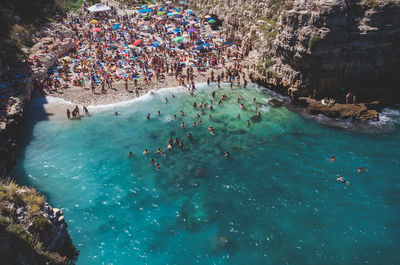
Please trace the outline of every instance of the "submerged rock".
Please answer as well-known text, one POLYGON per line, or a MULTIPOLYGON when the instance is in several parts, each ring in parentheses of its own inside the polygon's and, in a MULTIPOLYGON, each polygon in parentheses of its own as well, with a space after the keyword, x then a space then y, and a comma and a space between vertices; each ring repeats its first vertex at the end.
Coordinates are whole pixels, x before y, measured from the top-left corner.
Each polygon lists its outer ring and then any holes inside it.
POLYGON ((283 102, 277 99, 273 98, 274 99, 270 99, 268 102, 269 104, 275 107, 282 106, 283 102))

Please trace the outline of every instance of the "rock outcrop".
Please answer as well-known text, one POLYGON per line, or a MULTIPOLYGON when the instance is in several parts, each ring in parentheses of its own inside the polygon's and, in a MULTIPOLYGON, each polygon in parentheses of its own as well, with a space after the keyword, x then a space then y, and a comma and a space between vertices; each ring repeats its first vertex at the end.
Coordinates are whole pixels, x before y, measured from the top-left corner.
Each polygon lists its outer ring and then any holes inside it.
POLYGON ((234 43, 241 45, 241 51, 248 65, 253 71, 253 80, 261 83, 272 89, 286 94, 300 96, 310 96, 315 89, 319 97, 334 97, 338 100, 343 99, 346 91, 352 91, 360 102, 379 100, 387 104, 400 101, 400 37, 400 1, 392 0, 357 0, 353 1, 333 0, 269 0, 265 1, 257 0, 220 1, 198 0, 192 2, 192 8, 198 12, 213 14, 223 21, 227 39, 234 43))
POLYGON ((50 206, 41 195, 34 190, 26 187, 21 187, 11 182, 6 184, 2 183, 0 185, 0 264, 69 264, 76 260, 78 254, 67 231, 67 224, 65 223, 63 214, 61 210, 50 206))

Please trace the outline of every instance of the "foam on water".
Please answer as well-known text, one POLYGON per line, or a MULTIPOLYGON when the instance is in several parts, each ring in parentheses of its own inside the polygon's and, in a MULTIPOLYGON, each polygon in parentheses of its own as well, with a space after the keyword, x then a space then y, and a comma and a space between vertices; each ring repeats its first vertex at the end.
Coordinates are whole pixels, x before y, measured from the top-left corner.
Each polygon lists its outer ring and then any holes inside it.
POLYGON ((350 264, 396 264, 400 257, 400 176, 400 136, 397 111, 384 110, 382 117, 390 117, 392 129, 386 133, 361 133, 357 130, 348 131, 315 123, 292 112, 285 107, 273 108, 266 103, 272 94, 253 86, 246 89, 231 89, 225 83, 220 90, 204 84, 195 86, 199 89, 194 97, 171 88, 123 104, 94 108, 95 112, 90 118, 71 121, 35 121, 28 118, 24 141, 13 175, 23 184, 33 185, 43 192, 53 206, 63 208, 71 236, 80 251, 79 264, 350 264), (201 124, 192 128, 199 110, 192 107, 193 102, 210 102, 210 91, 218 90, 213 112, 206 108, 201 124), (166 151, 167 140, 170 136, 182 140, 186 146, 183 150, 175 146, 172 151, 166 151), (245 97, 246 110, 240 110, 237 101, 239 93, 245 97), (228 93, 229 100, 218 106, 216 102, 223 93, 228 93), (348 186, 336 182, 338 173, 352 184, 348 186), (153 156, 162 167, 158 172, 150 162, 153 156), (165 157, 154 153, 159 146, 166 152, 165 157), (362 165, 369 170, 361 174, 356 171, 362 165), (207 129, 212 124, 216 134, 211 136, 207 129), (256 116, 256 106, 263 112, 261 119, 256 116), (146 147, 151 152, 147 157, 141 154, 146 147), (229 160, 222 157, 225 151, 231 152, 229 160), (333 164, 328 160, 333 154, 338 160, 333 164), (185 138, 189 132, 193 134, 192 141, 185 138), (126 157, 130 150, 135 154, 134 158, 126 157), (152 114, 150 121, 146 120, 146 113, 152 114), (178 114, 181 109, 185 112, 183 118, 178 114), (251 126, 247 128, 246 120, 251 120, 251 126), (166 97, 170 100, 167 104, 162 101, 166 97), (257 98, 256 104, 251 103, 253 97, 257 98), (184 120, 186 128, 179 128, 184 120), (156 116, 157 110, 161 110, 161 116, 156 116), (214 119, 207 118, 211 112, 214 119), (112 115, 117 110, 121 115, 112 115), (235 117, 240 112, 241 119, 235 117))

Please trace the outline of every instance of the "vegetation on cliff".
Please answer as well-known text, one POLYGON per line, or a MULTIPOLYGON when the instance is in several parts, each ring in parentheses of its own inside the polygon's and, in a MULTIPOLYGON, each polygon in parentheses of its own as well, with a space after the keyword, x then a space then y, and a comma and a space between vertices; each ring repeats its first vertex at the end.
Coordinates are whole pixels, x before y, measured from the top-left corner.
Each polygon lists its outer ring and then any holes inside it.
POLYGON ((45 198, 34 189, 19 186, 13 182, 2 182, 0 185, 0 255, 2 264, 73 264, 79 254, 73 245, 68 235, 62 235, 63 231, 56 228, 63 223, 56 224, 49 214, 49 210, 55 211, 45 203, 45 198), (58 233, 66 238, 54 242, 54 236, 58 233))

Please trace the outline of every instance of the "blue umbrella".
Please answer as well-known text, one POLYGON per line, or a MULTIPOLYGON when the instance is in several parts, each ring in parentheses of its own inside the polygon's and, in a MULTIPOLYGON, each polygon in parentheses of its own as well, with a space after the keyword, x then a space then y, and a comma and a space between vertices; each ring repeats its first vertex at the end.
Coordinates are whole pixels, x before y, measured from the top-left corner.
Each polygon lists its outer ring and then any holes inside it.
POLYGON ((156 41, 154 42, 153 43, 153 47, 159 47, 160 43, 161 42, 156 41))
POLYGON ((208 43, 204 43, 203 45, 208 47, 212 46, 208 43))
POLYGON ((204 46, 200 45, 201 46, 197 46, 195 49, 200 51, 203 50, 204 50, 204 46))
POLYGON ((142 13, 147 13, 152 12, 152 9, 148 8, 144 8, 146 9, 141 9, 137 12, 142 13))
POLYGON ((187 3, 184 1, 180 1, 179 4, 181 5, 185 5, 187 3))
POLYGON ((196 42, 196 45, 200 45, 204 44, 204 42, 200 40, 196 42))
POLYGON ((175 28, 173 31, 177 33, 182 31, 181 30, 180 28, 179 28, 175 28))
POLYGON ((120 29, 119 24, 115 24, 113 27, 113 30, 119 29, 119 27, 120 29))

